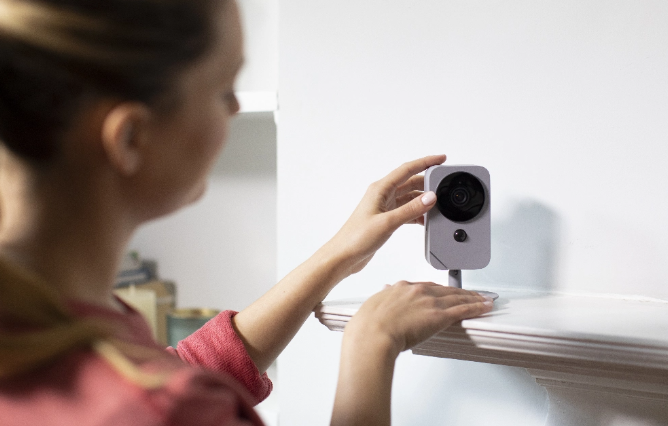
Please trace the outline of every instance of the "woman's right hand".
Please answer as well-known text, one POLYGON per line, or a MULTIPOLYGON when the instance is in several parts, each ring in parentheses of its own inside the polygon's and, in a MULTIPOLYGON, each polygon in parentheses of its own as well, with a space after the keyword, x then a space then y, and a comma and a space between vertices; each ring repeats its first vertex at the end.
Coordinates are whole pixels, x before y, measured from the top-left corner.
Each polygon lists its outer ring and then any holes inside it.
POLYGON ((482 296, 475 292, 428 282, 413 283, 402 281, 384 289, 367 300, 346 326, 346 333, 360 333, 366 338, 383 339, 396 354, 409 349, 440 331, 461 320, 478 316, 488 312, 493 308, 492 298, 482 296))
POLYGON ((392 380, 395 361, 399 353, 414 346, 458 321, 480 315, 490 311, 494 305, 491 300, 471 291, 429 283, 411 283, 403 281, 386 288, 368 299, 348 323, 345 328, 338 384, 331 424, 333 426, 389 426, 391 422, 390 413, 392 380))

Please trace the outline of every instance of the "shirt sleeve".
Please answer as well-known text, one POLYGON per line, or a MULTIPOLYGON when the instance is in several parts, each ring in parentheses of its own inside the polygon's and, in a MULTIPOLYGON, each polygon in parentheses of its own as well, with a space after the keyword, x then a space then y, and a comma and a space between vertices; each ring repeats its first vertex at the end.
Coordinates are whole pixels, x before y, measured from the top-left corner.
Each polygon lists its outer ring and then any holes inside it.
POLYGON ((218 372, 230 375, 248 390, 258 404, 271 393, 273 385, 266 373, 261 374, 250 357, 242 341, 236 333, 231 322, 237 311, 223 311, 194 333, 178 343, 176 349, 169 347, 168 351, 176 355, 189 364, 203 367, 218 372))
POLYGON ((154 397, 154 403, 163 408, 166 421, 159 424, 167 424, 171 426, 188 426, 192 425, 205 426, 262 426, 263 422, 253 409, 251 397, 241 385, 228 376, 222 376, 206 370, 201 370, 197 373, 187 372, 183 374, 174 376, 162 394, 162 399, 154 397))

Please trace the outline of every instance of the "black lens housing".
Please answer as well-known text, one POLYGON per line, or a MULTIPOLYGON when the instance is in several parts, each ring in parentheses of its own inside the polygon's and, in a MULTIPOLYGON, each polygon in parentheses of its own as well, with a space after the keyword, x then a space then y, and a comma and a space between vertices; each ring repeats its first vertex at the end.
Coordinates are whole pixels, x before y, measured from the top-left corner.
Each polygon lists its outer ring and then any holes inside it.
POLYGON ((440 212, 447 218, 455 222, 466 222, 476 217, 483 209, 485 202, 485 190, 480 180, 470 173, 464 172, 456 172, 445 177, 439 184, 436 191, 437 199, 437 206, 440 212))

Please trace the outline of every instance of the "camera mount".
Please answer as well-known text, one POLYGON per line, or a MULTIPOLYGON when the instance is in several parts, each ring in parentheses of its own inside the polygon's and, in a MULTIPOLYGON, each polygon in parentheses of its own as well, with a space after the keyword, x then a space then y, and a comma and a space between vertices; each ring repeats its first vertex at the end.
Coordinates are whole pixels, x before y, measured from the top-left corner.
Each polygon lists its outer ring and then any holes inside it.
MULTIPOLYGON (((462 288, 462 270, 448 270, 448 286, 458 288, 462 288)), ((494 300, 498 299, 499 295, 495 292, 475 290, 470 290, 476 292, 484 296, 489 296, 494 300)))

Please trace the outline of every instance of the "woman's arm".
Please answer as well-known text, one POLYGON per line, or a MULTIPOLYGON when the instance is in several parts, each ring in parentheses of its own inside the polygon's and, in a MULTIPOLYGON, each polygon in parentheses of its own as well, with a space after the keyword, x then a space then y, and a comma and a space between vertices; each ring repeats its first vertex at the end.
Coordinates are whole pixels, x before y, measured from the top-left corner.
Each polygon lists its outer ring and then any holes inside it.
POLYGON ((400 282, 378 293, 366 301, 354 317, 348 322, 344 335, 338 383, 331 426, 389 426, 392 379, 395 361, 399 353, 412 347, 455 322, 485 313, 492 309, 493 302, 473 292, 429 283, 414 283, 400 282))
POLYGON ((351 274, 359 271, 368 263, 375 253, 402 224, 409 223, 422 223, 424 214, 435 205, 436 198, 434 193, 423 194, 424 180, 420 173, 430 167, 445 162, 445 155, 427 157, 406 163, 382 179, 370 185, 361 202, 339 232, 310 258, 290 273, 262 297, 234 317, 234 327, 244 343, 249 354, 261 372, 265 371, 292 339, 318 303, 322 301, 335 285, 351 274))

